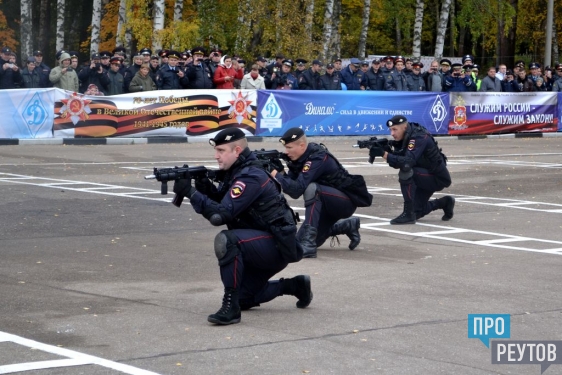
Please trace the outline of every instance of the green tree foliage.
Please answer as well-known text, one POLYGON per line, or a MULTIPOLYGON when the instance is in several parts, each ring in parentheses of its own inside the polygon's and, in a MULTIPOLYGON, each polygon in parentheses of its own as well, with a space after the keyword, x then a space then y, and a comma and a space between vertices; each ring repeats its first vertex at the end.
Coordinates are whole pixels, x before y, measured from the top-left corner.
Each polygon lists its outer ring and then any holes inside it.
MULTIPOLYGON (((325 0, 315 0, 312 24, 307 29, 307 0, 184 0, 182 22, 173 22, 174 0, 166 0, 165 28, 160 33, 164 48, 187 49, 195 46, 218 47, 231 54, 236 53, 247 59, 260 55, 271 57, 280 52, 292 58, 315 59, 322 54, 325 0)), ((471 53, 489 63, 497 56, 505 61, 504 57, 525 54, 538 61, 544 54, 546 15, 546 0, 453 0, 450 17, 445 43, 445 53, 456 55, 471 53), (506 44, 512 45, 512 49, 503 49, 506 44)), ((381 55, 411 54, 416 0, 371 0, 370 19, 365 53, 381 55)), ((89 51, 88 28, 91 21, 91 0, 67 0, 65 48, 72 50, 89 51)), ((341 15, 338 29, 340 42, 341 57, 352 57, 357 55, 364 0, 341 0, 341 15)), ((152 0, 127 0, 126 26, 131 30, 134 50, 152 45, 152 0)), ((20 37, 19 16, 19 2, 0 0, 0 43, 16 48, 20 37)), ((421 55, 432 55, 435 48, 437 25, 442 0, 425 0, 421 51, 421 55)), ((119 0, 104 0, 100 48, 111 50, 115 46, 119 0)), ((554 0, 555 42, 562 41, 562 0, 554 0)), ((51 19, 46 25, 49 30, 41 30, 34 24, 33 40, 38 41, 41 35, 54 35, 55 22, 51 19)), ((34 11, 40 9, 41 0, 32 0, 34 11)), ((53 61, 55 51, 47 51, 46 60, 53 61)), ((49 0, 49 9, 56 9, 55 0, 49 0)), ((34 16, 33 23, 39 23, 39 16, 34 16)), ((48 43, 51 50, 54 44, 48 43)))

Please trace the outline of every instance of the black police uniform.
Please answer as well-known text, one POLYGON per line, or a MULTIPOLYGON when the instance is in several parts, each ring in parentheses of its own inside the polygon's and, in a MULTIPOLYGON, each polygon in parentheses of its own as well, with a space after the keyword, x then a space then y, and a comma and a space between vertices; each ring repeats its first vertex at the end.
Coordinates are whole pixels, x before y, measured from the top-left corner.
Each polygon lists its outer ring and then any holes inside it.
POLYGON ((181 79, 178 75, 178 71, 182 71, 180 67, 173 67, 166 65, 161 68, 157 74, 157 85, 159 90, 170 90, 187 88, 189 83, 187 76, 185 74, 181 79))
MULTIPOLYGON (((408 123, 406 132, 402 141, 392 141, 394 151, 388 153, 387 159, 388 165, 399 170, 399 182, 404 201, 404 210, 402 214, 391 221, 391 224, 409 224, 437 209, 443 209, 445 213, 441 220, 450 220, 453 216, 454 198, 449 196, 429 201, 434 192, 439 191, 451 185, 451 178, 446 166, 446 158, 441 152, 436 141, 427 129, 416 123, 408 123)), ((388 127, 408 122, 404 116, 397 115, 387 122, 388 127)))
POLYGON ((202 62, 197 63, 192 62, 187 65, 186 70, 187 75, 189 80, 189 89, 213 89, 213 77, 210 69, 208 65, 202 62))
MULTIPOLYGON (((284 192, 295 199, 303 195, 307 218, 299 230, 298 237, 304 252, 304 257, 313 258, 317 256, 317 248, 323 244, 328 237, 340 234, 346 234, 351 240, 349 247, 353 251, 360 242, 359 228, 360 220, 356 217, 351 218, 358 206, 370 206, 373 197, 368 193, 363 176, 350 175, 330 152, 322 145, 314 143, 309 143, 303 155, 298 160, 287 162, 289 173, 278 173, 275 178, 280 182, 284 192)), ((301 128, 290 128, 280 140, 284 145, 295 141, 305 135, 301 128)))
POLYGON ((298 82, 298 86, 299 90, 316 90, 320 89, 320 83, 319 85, 320 75, 318 72, 313 72, 311 68, 306 69, 300 76, 298 82))
MULTIPOLYGON (((246 146, 237 160, 225 173, 218 187, 214 185, 208 180, 196 182, 196 190, 191 185, 191 181, 180 180, 174 184, 174 193, 189 197, 195 211, 201 214, 215 226, 226 225, 227 229, 222 231, 215 237, 214 246, 220 269, 221 278, 225 288, 223 305, 217 313, 209 316, 208 321, 218 324, 231 324, 240 322, 240 311, 260 305, 282 295, 293 295, 298 298, 297 307, 306 308, 312 299, 309 276, 301 275, 290 279, 268 280, 273 276, 285 268, 291 262, 299 261, 302 257, 302 249, 296 240, 296 224, 294 215, 281 191, 280 186, 272 176, 264 170, 254 154, 246 146)), ((229 128, 218 133, 210 142, 214 147, 244 138, 244 133, 238 128, 229 128)))
POLYGON ((319 81, 320 84, 319 87, 320 90, 342 90, 341 79, 341 75, 334 71, 331 75, 327 72, 323 75, 320 76, 319 81))
POLYGON ((380 68, 375 72, 372 67, 365 72, 363 80, 364 86, 367 90, 379 91, 383 91, 385 86, 386 80, 381 68, 380 68))

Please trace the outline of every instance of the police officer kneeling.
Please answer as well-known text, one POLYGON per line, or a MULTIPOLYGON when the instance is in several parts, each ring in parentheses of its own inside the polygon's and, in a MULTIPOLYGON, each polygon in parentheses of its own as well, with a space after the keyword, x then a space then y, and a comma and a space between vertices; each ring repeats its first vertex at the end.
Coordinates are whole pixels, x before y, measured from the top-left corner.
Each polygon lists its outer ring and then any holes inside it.
POLYGON ((446 166, 446 157, 441 152, 435 140, 428 130, 419 124, 409 122, 404 116, 398 115, 391 118, 387 124, 395 141, 391 142, 393 148, 384 149, 379 147, 370 148, 370 157, 382 156, 388 162, 389 166, 400 170, 398 175, 401 190, 404 200, 404 208, 402 214, 390 221, 390 224, 414 224, 419 219, 431 212, 438 209, 444 209, 442 220, 447 221, 453 217, 453 210, 456 201, 451 195, 429 201, 434 192, 442 190, 451 185, 451 178, 446 166))
POLYGON ((304 200, 306 220, 299 230, 298 237, 304 251, 304 258, 315 258, 317 254, 317 247, 321 246, 328 237, 346 233, 350 240, 349 249, 354 250, 359 244, 361 239, 359 233, 360 221, 358 217, 351 217, 358 207, 366 207, 372 204, 372 195, 368 193, 364 178, 359 175, 351 175, 327 149, 323 144, 308 143, 304 131, 299 128, 291 128, 281 137, 280 141, 285 147, 288 158, 288 173, 273 171, 272 174, 280 183, 284 192, 294 199, 303 196, 304 200))
POLYGON ((215 148, 215 156, 220 170, 224 172, 224 179, 217 188, 210 180, 196 181, 194 188, 189 179, 178 179, 174 185, 174 193, 189 198, 195 211, 201 214, 215 226, 227 225, 227 229, 222 231, 215 237, 214 247, 220 268, 220 273, 224 288, 223 305, 216 313, 208 316, 208 322, 222 325, 239 323, 241 319, 241 310, 246 310, 284 295, 297 296, 297 307, 304 308, 308 306, 313 298, 310 277, 302 275, 290 279, 268 280, 274 275, 286 268, 288 263, 299 261, 302 257, 302 250, 296 239, 296 225, 294 213, 289 207, 278 183, 267 172, 263 170, 254 153, 249 150, 244 132, 236 128, 221 130, 209 143, 215 148))

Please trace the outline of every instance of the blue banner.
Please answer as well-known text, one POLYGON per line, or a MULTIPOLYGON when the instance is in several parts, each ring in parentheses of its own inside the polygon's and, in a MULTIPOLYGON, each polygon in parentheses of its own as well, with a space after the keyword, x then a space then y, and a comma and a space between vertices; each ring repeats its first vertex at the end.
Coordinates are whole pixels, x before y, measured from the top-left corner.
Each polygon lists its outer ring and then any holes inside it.
POLYGON ((558 114, 558 131, 562 131, 562 93, 558 92, 560 93, 557 93, 558 114))
POLYGON ((302 128, 307 135, 378 135, 389 134, 386 122, 395 115, 404 115, 409 121, 420 123, 434 134, 448 134, 449 108, 449 93, 397 92, 365 91, 326 91, 258 90, 258 102, 256 135, 269 136, 280 136, 288 129, 294 127, 302 128))
POLYGON ((36 90, 22 89, 14 89, 12 90, 0 90, 0 118, 2 121, 0 128, 0 138, 25 138, 29 139, 38 138, 53 138, 52 130, 54 115, 53 109, 54 103, 55 89, 40 89, 36 90))

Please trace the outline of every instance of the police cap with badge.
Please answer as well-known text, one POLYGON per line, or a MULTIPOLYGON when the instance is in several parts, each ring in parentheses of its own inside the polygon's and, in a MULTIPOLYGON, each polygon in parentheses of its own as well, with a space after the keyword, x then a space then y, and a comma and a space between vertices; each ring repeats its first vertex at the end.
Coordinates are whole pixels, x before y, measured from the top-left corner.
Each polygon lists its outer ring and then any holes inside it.
POLYGON ((304 131, 300 128, 291 128, 287 130, 279 140, 280 143, 284 145, 294 142, 301 138, 305 135, 304 131))
POLYGON ((245 133, 241 129, 237 128, 228 128, 222 130, 216 134, 214 138, 209 139, 209 144, 214 147, 233 142, 242 139, 246 138, 245 133))

